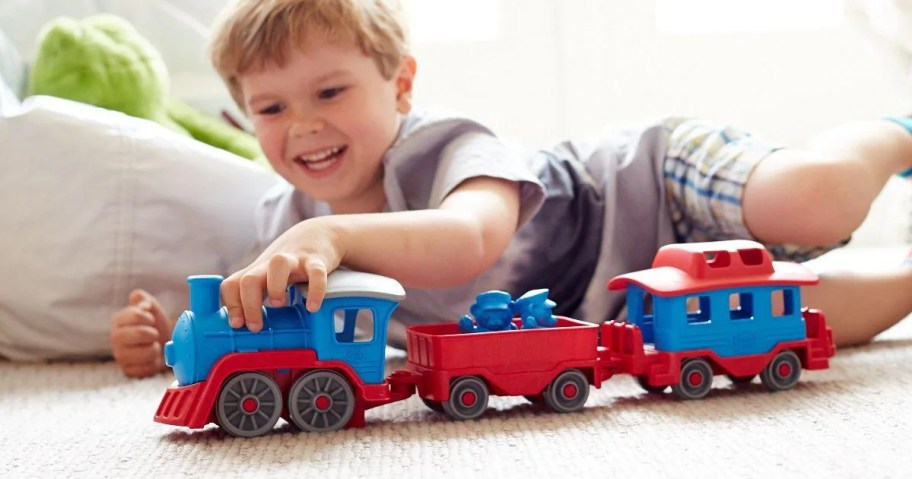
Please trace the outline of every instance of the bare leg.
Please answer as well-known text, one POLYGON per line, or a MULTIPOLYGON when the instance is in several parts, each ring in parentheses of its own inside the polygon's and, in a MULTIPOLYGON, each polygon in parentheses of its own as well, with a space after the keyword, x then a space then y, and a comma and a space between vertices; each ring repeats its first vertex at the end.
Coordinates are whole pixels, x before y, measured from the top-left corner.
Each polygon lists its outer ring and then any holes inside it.
POLYGON ((758 165, 747 181, 743 199, 744 221, 753 236, 766 243, 794 244, 808 246, 834 244, 849 236, 862 222, 874 199, 891 176, 912 166, 912 134, 897 124, 884 120, 848 124, 829 131, 815 138, 807 149, 784 149, 773 153, 758 165))
POLYGON ((802 299, 805 304, 824 312, 828 325, 832 328, 837 346, 849 346, 869 342, 873 337, 897 323, 912 312, 912 266, 902 266, 889 271, 877 272, 872 271, 864 272, 841 271, 819 272, 821 280, 818 285, 802 288, 802 299))

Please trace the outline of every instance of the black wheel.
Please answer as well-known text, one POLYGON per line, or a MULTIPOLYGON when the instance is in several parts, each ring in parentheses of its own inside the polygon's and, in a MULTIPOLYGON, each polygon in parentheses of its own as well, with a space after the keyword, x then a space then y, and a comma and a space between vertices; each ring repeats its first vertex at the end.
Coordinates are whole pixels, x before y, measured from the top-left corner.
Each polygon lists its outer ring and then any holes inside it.
POLYGON ((441 401, 432 400, 422 397, 421 400, 427 407, 437 412, 445 412, 441 401))
POLYGON ((351 386, 343 376, 335 372, 326 370, 316 370, 299 377, 289 392, 289 416, 293 423, 302 430, 312 432, 325 432, 341 429, 348 423, 353 414, 355 406, 355 397, 351 386))
POLYGON ((281 415, 283 407, 281 391, 274 381, 266 375, 259 373, 247 372, 232 376, 223 386, 216 403, 216 413, 219 424, 226 432, 233 436, 249 438, 259 436, 272 430, 281 415))
POLYGON ((769 390, 774 391, 784 390, 792 388, 798 383, 801 373, 801 363, 796 353, 791 350, 786 350, 777 354, 773 359, 760 374, 761 381, 769 390))
POLYGON ((706 396, 710 390, 712 385, 713 377, 712 369, 707 361, 701 358, 689 359, 682 365, 679 383, 672 386, 672 391, 678 396, 683 399, 700 399, 706 396))
POLYGON ((567 413, 576 411, 582 408, 588 398, 589 390, 589 384, 587 378, 580 370, 572 369, 563 372, 556 377, 545 390, 543 394, 544 402, 553 410, 560 413, 567 413))
POLYGON ((487 387, 483 381, 476 377, 465 377, 457 379, 453 382, 450 390, 450 398, 441 404, 446 414, 456 419, 461 420, 473 419, 479 417, 487 408, 489 396, 487 387))
POLYGON ((640 387, 648 393, 653 394, 659 394, 664 393, 668 386, 653 386, 648 384, 646 376, 637 376, 636 380, 640 387))
POLYGON ((737 376, 729 374, 727 376, 734 385, 738 386, 745 385, 751 383, 756 376, 757 375, 737 376))

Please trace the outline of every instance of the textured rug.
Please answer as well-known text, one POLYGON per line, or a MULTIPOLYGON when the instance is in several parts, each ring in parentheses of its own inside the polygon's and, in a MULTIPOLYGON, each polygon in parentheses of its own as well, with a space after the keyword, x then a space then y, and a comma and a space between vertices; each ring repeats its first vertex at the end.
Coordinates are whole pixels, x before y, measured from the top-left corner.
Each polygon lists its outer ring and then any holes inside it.
MULTIPOLYGON (((518 398, 493 398, 492 407, 479 421, 455 422, 429 410, 416 398, 368 411, 366 428, 322 434, 301 433, 282 421, 274 433, 248 440, 231 438, 212 426, 200 432, 154 424, 152 417, 164 390, 172 380, 170 374, 143 380, 126 380, 112 362, 30 364, 0 363, 0 477, 264 476, 289 477, 659 477, 908 477, 912 468, 912 410, 908 393, 912 388, 912 320, 907 320, 865 347, 839 350, 829 370, 805 372, 795 390, 769 394, 758 381, 736 389, 726 379, 717 378, 715 389, 702 401, 680 401, 666 396, 648 396, 628 377, 615 377, 591 395, 584 411, 565 415, 544 411, 518 398)), ((391 350, 391 369, 402 366, 402 353, 391 350)))

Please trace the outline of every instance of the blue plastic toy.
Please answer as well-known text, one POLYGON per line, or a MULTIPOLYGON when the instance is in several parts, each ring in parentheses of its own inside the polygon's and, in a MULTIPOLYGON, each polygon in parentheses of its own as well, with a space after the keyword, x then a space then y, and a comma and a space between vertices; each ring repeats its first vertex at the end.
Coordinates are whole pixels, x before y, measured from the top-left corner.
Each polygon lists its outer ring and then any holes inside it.
POLYGON ((549 299, 548 300, 549 289, 538 289, 529 291, 516 300, 513 306, 513 313, 517 316, 521 318, 523 329, 531 329, 543 327, 552 327, 557 323, 557 319, 552 315, 552 310, 557 304, 549 299))
POLYGON ((383 383, 387 325, 390 315, 404 296, 404 291, 396 280, 369 274, 346 271, 337 271, 330 275, 324 302, 320 310, 313 313, 307 312, 302 298, 306 297, 306 284, 290 286, 288 290, 288 306, 263 308, 264 329, 252 334, 245 326, 235 330, 229 326, 226 309, 219 304, 220 276, 194 276, 188 279, 190 286, 190 309, 182 314, 176 324, 172 339, 164 348, 165 363, 173 368, 178 383, 183 386, 205 380, 216 362, 228 353, 310 349, 315 350, 321 360, 345 359, 365 384, 383 383))
POLYGON ((513 330, 518 328, 512 323, 514 303, 510 294, 506 292, 494 290, 478 294, 475 301, 470 308, 470 313, 475 319, 474 323, 469 315, 462 316, 459 321, 459 330, 463 333, 483 332, 513 330))

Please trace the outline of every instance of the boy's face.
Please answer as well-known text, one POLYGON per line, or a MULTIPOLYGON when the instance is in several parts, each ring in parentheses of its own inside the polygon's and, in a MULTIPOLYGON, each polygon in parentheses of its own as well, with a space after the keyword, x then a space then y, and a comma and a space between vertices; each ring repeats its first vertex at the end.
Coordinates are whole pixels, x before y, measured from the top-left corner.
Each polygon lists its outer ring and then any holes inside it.
POLYGON ((318 36, 310 36, 306 49, 291 48, 285 66, 269 65, 260 71, 246 73, 239 78, 241 89, 261 147, 275 170, 295 187, 313 198, 328 202, 336 213, 379 210, 384 205, 381 158, 397 136, 401 113, 407 113, 414 68, 414 61, 405 61, 391 80, 383 78, 374 59, 364 54, 354 44, 328 41, 318 36))

